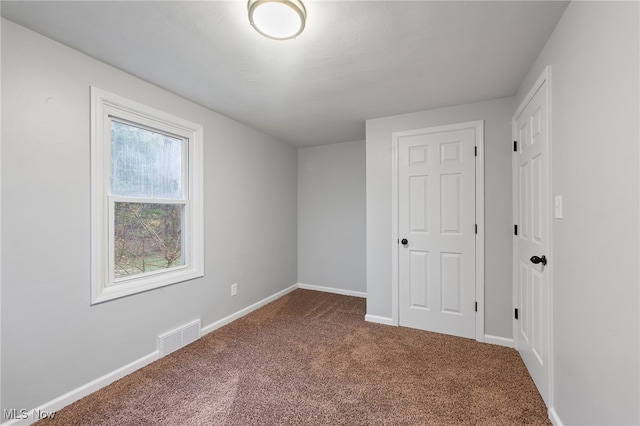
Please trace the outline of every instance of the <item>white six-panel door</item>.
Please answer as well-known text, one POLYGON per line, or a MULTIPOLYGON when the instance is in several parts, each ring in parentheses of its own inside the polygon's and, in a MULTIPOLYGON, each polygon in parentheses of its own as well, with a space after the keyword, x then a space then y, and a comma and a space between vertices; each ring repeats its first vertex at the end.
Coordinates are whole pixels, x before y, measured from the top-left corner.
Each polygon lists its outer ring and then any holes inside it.
POLYGON ((514 254, 515 307, 519 315, 515 322, 515 344, 543 399, 549 404, 550 351, 549 320, 550 314, 549 281, 549 255, 550 223, 548 153, 549 145, 548 96, 548 81, 545 72, 521 107, 514 116, 514 135, 516 147, 514 165, 515 209, 514 254))
POLYGON ((476 143, 480 127, 461 124, 396 133, 398 184, 398 240, 399 325, 470 338, 476 338, 476 143))

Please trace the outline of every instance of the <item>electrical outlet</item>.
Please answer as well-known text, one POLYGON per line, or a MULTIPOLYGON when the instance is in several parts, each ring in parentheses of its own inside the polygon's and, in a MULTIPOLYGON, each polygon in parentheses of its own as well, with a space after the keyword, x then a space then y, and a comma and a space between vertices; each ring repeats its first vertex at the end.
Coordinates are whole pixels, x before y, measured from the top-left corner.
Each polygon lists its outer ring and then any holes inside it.
POLYGON ((233 283, 232 285, 231 283, 231 296, 233 296, 237 295, 237 288, 238 284, 237 283, 233 283))

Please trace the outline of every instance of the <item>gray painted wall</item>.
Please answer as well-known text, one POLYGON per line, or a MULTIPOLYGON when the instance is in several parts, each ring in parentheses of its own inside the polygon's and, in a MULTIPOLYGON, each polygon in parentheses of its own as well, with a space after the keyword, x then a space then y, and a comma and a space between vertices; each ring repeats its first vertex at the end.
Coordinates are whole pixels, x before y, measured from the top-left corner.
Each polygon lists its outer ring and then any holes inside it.
POLYGON ((297 282, 297 150, 265 135, 18 26, 3 19, 2 24, 2 364, 2 408, 31 409, 155 351, 157 335, 199 317, 204 327, 297 282), (205 277, 90 307, 90 235, 89 166, 90 84, 204 125, 205 243, 205 277), (239 282, 238 296, 230 298, 230 283, 239 282))
POLYGON ((553 195, 563 195, 564 220, 553 220, 553 296, 554 408, 563 424, 640 424, 639 325, 639 172, 639 49, 639 4, 635 2, 571 2, 516 96, 519 104, 547 64, 551 65, 551 93, 552 181, 553 195))
POLYGON ((512 338, 511 314, 512 302, 511 272, 512 252, 511 126, 510 122, 513 111, 513 97, 496 100, 370 120, 366 121, 366 163, 367 267, 367 314, 388 318, 392 316, 391 296, 391 243, 394 238, 391 233, 391 132, 478 120, 485 120, 485 323, 485 334, 506 338, 512 338))
POLYGON ((298 149, 298 281, 301 283, 359 292, 366 292, 366 262, 365 195, 365 141, 351 142, 298 149))

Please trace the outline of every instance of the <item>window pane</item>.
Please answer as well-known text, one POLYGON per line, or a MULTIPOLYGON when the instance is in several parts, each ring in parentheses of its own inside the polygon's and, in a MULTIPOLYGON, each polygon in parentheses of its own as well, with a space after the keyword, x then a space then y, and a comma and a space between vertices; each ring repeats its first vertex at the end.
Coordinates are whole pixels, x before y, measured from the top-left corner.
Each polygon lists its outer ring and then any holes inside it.
POLYGON ((182 251, 182 219, 184 206, 172 204, 154 204, 115 202, 114 261, 114 277, 119 278, 184 265, 184 257, 182 251))
POLYGON ((127 124, 112 120, 112 195, 166 199, 183 199, 182 182, 182 140, 127 124))

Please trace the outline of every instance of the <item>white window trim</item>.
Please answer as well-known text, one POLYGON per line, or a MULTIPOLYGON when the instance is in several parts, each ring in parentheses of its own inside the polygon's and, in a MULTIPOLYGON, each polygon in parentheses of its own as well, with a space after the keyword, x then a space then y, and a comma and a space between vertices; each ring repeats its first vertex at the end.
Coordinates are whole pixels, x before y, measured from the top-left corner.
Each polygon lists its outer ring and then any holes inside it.
MULTIPOLYGON (((188 121, 97 88, 91 86, 91 305, 172 284, 204 276, 203 205, 203 126, 188 121), (109 234, 112 230, 109 198, 116 199, 110 195, 111 177, 111 117, 115 117, 173 134, 187 141, 187 192, 184 200, 176 203, 185 203, 183 234, 185 261, 185 265, 144 274, 128 279, 111 280, 111 239, 109 234)), ((156 199, 139 199, 127 198, 127 201, 153 203, 156 199)), ((163 204, 174 200, 162 200, 163 204)))

